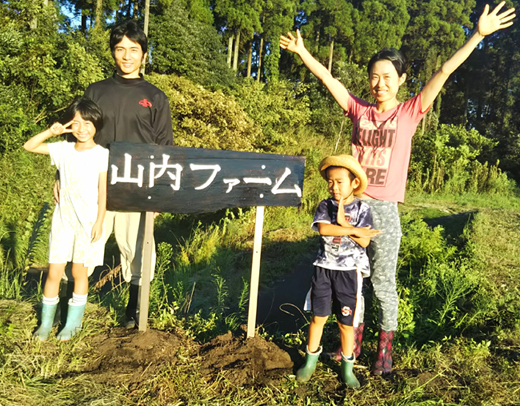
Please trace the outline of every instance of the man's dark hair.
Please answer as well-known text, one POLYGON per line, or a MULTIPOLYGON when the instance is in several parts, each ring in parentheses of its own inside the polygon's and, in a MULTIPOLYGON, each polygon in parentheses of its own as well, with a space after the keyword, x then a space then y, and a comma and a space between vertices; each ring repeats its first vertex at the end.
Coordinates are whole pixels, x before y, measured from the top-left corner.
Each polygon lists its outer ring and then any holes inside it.
POLYGON ((72 120, 78 111, 83 119, 83 120, 92 122, 97 132, 103 127, 103 115, 101 110, 99 106, 93 101, 87 98, 82 97, 76 100, 69 106, 65 115, 64 116, 65 120, 62 120, 66 123, 72 120))
POLYGON ((400 78, 407 70, 406 61, 403 55, 399 51, 394 48, 386 48, 373 55, 368 64, 367 69, 368 73, 370 76, 373 65, 377 62, 381 60, 387 60, 391 62, 394 66, 400 78))
POLYGON ((110 39, 110 48, 113 55, 115 47, 123 38, 125 36, 132 41, 137 43, 141 46, 143 54, 146 54, 147 50, 147 38, 144 32, 135 20, 128 20, 114 27, 111 32, 110 39))

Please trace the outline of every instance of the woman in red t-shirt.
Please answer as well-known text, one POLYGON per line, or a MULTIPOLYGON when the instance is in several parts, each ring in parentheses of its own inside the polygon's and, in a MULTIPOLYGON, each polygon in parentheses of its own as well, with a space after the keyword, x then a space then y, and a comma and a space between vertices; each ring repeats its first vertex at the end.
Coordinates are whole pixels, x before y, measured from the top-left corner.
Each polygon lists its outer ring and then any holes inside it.
MULTIPOLYGON (((290 33, 280 37, 280 48, 296 53, 316 77, 321 80, 353 123, 352 154, 358 159, 366 173, 369 183, 364 195, 372 210, 374 227, 384 233, 373 239, 368 249, 371 262, 371 278, 375 294, 380 304, 380 328, 378 357, 372 370, 376 374, 390 373, 392 366, 392 342, 397 325, 398 298, 395 277, 401 232, 397 203, 403 202, 411 150, 411 140, 419 122, 426 113, 448 78, 467 58, 485 36, 512 25, 515 16, 513 7, 499 14, 506 1, 502 1, 491 13, 487 4, 479 19, 478 26, 466 43, 449 58, 427 83, 418 95, 403 103, 396 100, 399 87, 406 81, 405 60, 396 49, 385 49, 373 56, 367 67, 369 76, 370 91, 376 100, 376 104, 371 104, 350 94, 343 84, 333 77, 330 72, 309 53, 298 30, 295 37, 290 33)), ((359 355, 363 329, 363 323, 356 330, 355 355, 359 355)))

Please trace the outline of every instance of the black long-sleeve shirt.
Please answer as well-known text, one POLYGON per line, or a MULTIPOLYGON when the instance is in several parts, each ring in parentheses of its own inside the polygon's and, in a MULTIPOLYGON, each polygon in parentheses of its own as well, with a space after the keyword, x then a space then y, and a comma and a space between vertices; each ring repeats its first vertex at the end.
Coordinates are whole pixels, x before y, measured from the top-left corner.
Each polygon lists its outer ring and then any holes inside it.
POLYGON ((173 136, 170 107, 166 95, 159 89, 142 78, 126 79, 114 74, 112 77, 90 85, 85 92, 84 96, 89 98, 98 104, 103 113, 103 127, 95 134, 95 142, 106 148, 111 142, 118 141, 164 145, 173 145, 173 136))

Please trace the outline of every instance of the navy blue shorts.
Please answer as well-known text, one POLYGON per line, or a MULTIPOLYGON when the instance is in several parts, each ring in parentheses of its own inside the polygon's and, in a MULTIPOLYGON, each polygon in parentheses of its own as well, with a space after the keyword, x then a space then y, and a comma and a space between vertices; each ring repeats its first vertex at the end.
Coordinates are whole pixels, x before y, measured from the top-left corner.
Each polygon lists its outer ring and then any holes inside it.
POLYGON ((358 313, 358 301, 362 296, 363 279, 361 274, 358 270, 345 271, 331 270, 315 266, 314 273, 311 285, 311 301, 312 311, 315 316, 322 317, 328 317, 331 313, 331 305, 339 323, 344 325, 357 327, 359 323, 359 318, 363 316, 358 313))

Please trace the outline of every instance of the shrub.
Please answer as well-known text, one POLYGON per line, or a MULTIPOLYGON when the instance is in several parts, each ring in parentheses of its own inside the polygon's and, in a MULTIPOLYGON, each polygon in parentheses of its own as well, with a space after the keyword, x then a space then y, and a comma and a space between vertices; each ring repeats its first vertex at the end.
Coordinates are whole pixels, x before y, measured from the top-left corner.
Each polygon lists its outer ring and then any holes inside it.
POLYGON ((240 105, 232 98, 226 96, 220 91, 211 92, 185 78, 174 75, 159 75, 155 74, 147 77, 149 81, 165 92, 169 99, 170 103, 175 144, 180 146, 213 149, 224 149, 242 151, 252 151, 256 149, 258 141, 261 137, 261 129, 244 111, 240 105))
POLYGON ((483 293, 481 288, 482 277, 474 257, 471 243, 462 251, 448 244, 443 235, 443 228, 438 226, 432 230, 422 219, 416 219, 409 215, 402 215, 403 236, 400 250, 399 265, 400 326, 399 330, 409 330, 403 335, 421 343, 457 334, 474 324, 474 318, 481 310, 478 304, 479 298, 483 293))
POLYGON ((12 269, 17 267, 23 269, 32 263, 45 264, 47 260, 47 246, 49 226, 47 211, 49 207, 49 203, 53 201, 52 194, 52 184, 54 180, 55 168, 51 168, 49 157, 30 154, 24 151, 19 151, 4 156, 0 162, 0 171, 3 175, 0 181, 0 230, 0 248, 3 264, 12 269))
MULTIPOLYGON (((36 30, 32 30, 15 19, 0 27, 0 153, 8 153, 19 148, 27 138, 40 130, 72 101, 74 97, 81 95, 89 84, 103 78, 100 64, 96 56, 87 52, 84 46, 72 39, 58 33, 55 19, 50 16, 46 16, 36 30)), ((4 7, 0 11, 0 19, 3 18, 4 7)))
POLYGON ((268 151, 274 151, 276 147, 283 146, 294 143, 294 135, 306 127, 310 119, 309 100, 303 94, 306 90, 306 86, 301 84, 295 84, 285 81, 274 81, 267 84, 258 82, 251 79, 245 79, 235 90, 236 100, 253 121, 261 126, 263 135, 259 141, 259 146, 268 151))
POLYGON ((476 193, 492 193, 509 194, 513 187, 513 183, 498 167, 498 162, 494 165, 479 162, 478 158, 496 145, 495 141, 487 139, 474 129, 466 130, 462 126, 442 125, 436 130, 428 132, 421 136, 416 136, 413 143, 409 175, 409 189, 434 193, 438 192, 457 193, 469 192, 476 193))

